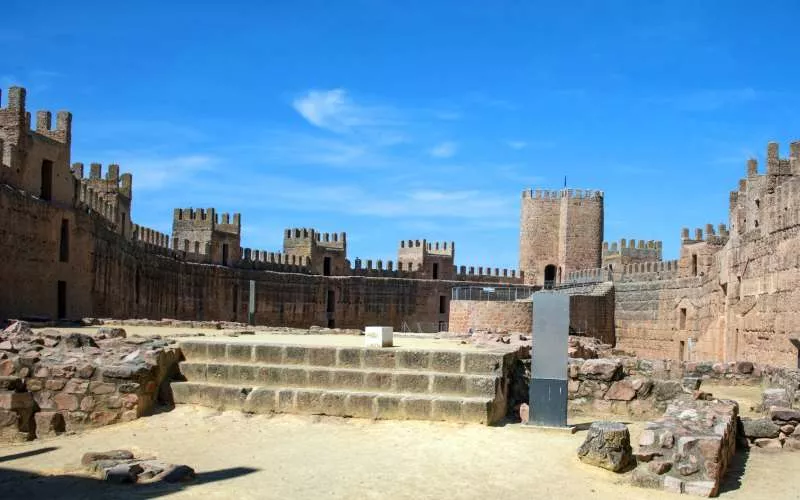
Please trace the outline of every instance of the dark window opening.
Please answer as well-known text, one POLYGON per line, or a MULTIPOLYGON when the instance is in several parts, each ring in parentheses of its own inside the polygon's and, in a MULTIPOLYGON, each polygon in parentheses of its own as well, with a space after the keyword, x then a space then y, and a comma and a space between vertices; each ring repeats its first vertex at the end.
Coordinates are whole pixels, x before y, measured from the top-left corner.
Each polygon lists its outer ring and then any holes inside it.
POLYGON ((135 275, 135 303, 137 306, 140 302, 140 283, 141 279, 140 275, 140 271, 137 268, 135 275))
POLYGON ((679 345, 679 362, 683 362, 685 357, 685 342, 680 340, 679 345))
POLYGON ((759 224, 758 220, 755 220, 754 223, 754 225, 756 228, 759 227, 759 224))
POLYGON ((438 324, 438 331, 440 332, 444 332, 448 331, 448 323, 444 321, 439 321, 438 324))
POLYGON ((200 243, 196 241, 194 244, 194 252, 195 254, 199 254, 200 252, 200 243))
POLYGON ((222 265, 228 265, 229 245, 226 243, 222 245, 222 265))
POLYGON ((234 285, 233 290, 233 313, 236 314, 238 310, 239 294, 239 287, 234 285))
POLYGON ((687 313, 687 309, 685 308, 681 308, 680 310, 679 327, 680 330, 685 330, 686 328, 687 313))
POLYGON ((432 272, 432 279, 438 279, 439 275, 439 270, 438 263, 433 263, 432 272))
POLYGON ((40 199, 50 201, 52 198, 52 190, 53 162, 49 160, 43 160, 41 167, 41 178, 40 199))
POLYGON ((442 294, 439 298, 439 313, 442 314, 446 314, 447 312, 447 297, 443 295, 442 294))
POLYGON ((69 223, 68 219, 62 219, 61 224, 60 231, 59 254, 59 262, 68 262, 69 258, 69 223))
POLYGON ((725 284, 721 284, 721 286, 723 297, 727 297, 727 283, 723 283, 725 284))
POLYGON ((555 280, 556 274, 556 266, 551 264, 544 267, 544 284, 545 288, 552 288, 555 280))
POLYGON ((756 208, 760 208, 760 200, 756 199, 755 202, 756 208))
POLYGON ((328 290, 327 292, 326 303, 326 312, 331 313, 335 312, 335 294, 333 290, 328 290))
POLYGON ((335 321, 333 318, 329 318, 327 322, 327 328, 335 328, 335 321))
POLYGON ((691 273, 693 276, 697 276, 698 272, 698 259, 696 254, 693 254, 692 256, 691 269, 691 273))
POLYGON ((57 281, 57 318, 62 319, 66 317, 66 281, 57 281))
POLYGON ((330 276, 331 274, 331 258, 326 256, 323 261, 323 275, 326 276, 330 276))

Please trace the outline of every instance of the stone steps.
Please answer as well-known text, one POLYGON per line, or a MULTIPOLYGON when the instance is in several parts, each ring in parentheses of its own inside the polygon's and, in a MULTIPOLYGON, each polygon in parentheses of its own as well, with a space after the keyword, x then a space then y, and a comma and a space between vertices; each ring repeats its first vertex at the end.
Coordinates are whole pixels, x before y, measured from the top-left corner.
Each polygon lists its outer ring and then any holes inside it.
POLYGON ((470 350, 344 347, 224 341, 192 341, 180 342, 185 361, 179 364, 186 381, 172 383, 175 402, 257 413, 299 413, 386 419, 441 420, 490 424, 504 418, 507 401, 507 373, 513 353, 470 350))
POLYGON ((305 387, 323 389, 409 393, 495 397, 500 383, 500 377, 496 375, 481 375, 405 370, 376 370, 294 365, 269 365, 265 364, 182 362, 180 368, 187 381, 235 385, 254 385, 262 387, 305 387))
POLYGON ((222 410, 235 410, 259 414, 282 413, 314 414, 347 417, 401 420, 406 419, 444 421, 489 424, 500 420, 505 414, 505 405, 498 406, 492 397, 445 396, 426 394, 391 393, 317 389, 313 388, 271 388, 255 386, 239 386, 199 382, 173 382, 172 389, 175 403, 200 405, 222 410))
POLYGON ((484 351, 428 350, 400 348, 381 349, 377 348, 318 346, 234 342, 182 341, 180 346, 186 361, 201 361, 221 363, 249 363, 351 368, 405 370, 418 370, 448 373, 484 374, 499 374, 504 362, 509 353, 484 351))

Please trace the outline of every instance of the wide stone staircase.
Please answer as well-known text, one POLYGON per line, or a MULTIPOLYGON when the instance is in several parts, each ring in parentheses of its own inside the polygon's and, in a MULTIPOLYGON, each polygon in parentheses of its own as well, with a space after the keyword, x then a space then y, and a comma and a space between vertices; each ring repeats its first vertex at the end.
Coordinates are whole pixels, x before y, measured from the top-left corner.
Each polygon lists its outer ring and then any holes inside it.
POLYGON ((223 410, 237 410, 253 413, 298 413, 381 419, 417 419, 492 424, 504 418, 506 411, 509 376, 514 353, 470 350, 438 350, 291 345, 221 341, 185 341, 180 343, 185 361, 180 363, 180 370, 186 381, 171 383, 175 403, 203 405, 223 410))

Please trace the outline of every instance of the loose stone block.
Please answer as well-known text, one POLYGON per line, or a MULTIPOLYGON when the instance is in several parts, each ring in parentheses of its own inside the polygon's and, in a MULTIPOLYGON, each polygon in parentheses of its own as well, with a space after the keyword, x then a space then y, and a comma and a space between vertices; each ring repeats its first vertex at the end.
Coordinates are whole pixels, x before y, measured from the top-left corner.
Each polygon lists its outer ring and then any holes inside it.
POLYGON ((393 344, 393 327, 369 326, 365 328, 365 347, 391 347, 393 344))
POLYGON ((579 449, 578 454, 580 460, 586 463, 608 469, 614 472, 622 472, 635 463, 630 442, 630 435, 628 429, 624 424, 617 422, 604 422, 593 422, 589 429, 586 439, 579 449))

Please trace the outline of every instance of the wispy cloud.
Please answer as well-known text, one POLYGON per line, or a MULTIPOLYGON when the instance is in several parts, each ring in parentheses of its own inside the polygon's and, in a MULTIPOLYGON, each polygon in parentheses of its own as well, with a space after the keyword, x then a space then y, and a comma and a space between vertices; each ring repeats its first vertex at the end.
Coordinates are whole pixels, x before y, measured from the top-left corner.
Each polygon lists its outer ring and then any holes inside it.
POLYGON ((356 134, 389 138, 389 142, 402 141, 401 134, 386 133, 387 129, 394 129, 403 125, 396 110, 390 106, 368 105, 355 102, 344 88, 328 90, 311 90, 294 99, 292 103, 293 108, 307 121, 316 127, 340 134, 356 134))
POLYGON ((429 153, 432 157, 444 159, 453 157, 456 154, 458 147, 456 143, 451 141, 446 141, 438 144, 429 151, 429 153))
POLYGON ((518 140, 510 140, 505 143, 512 149, 517 150, 521 150, 527 147, 528 143, 526 141, 518 140))

